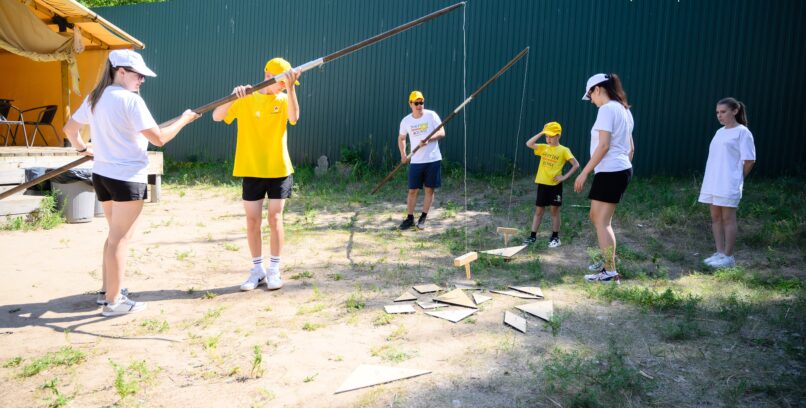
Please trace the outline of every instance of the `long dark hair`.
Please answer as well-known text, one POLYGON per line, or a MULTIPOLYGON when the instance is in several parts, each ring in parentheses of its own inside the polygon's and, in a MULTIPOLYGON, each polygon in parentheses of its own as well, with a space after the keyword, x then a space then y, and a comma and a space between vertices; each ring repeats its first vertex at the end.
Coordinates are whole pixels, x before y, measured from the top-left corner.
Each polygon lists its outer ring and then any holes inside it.
POLYGON ((608 96, 611 100, 615 100, 622 104, 625 108, 629 109, 631 107, 628 102, 626 93, 623 88, 620 79, 616 73, 607 74, 608 79, 605 81, 596 85, 601 87, 607 92, 608 96))
POLYGON ((116 69, 112 65, 107 59, 105 68, 102 71, 94 88, 91 92, 89 96, 90 104, 91 111, 94 111, 94 108, 98 102, 104 91, 107 86, 111 85, 114 81, 114 77, 116 69))
POLYGON ((744 126, 748 126, 747 116, 746 111, 745 105, 740 101, 732 97, 727 97, 718 101, 717 105, 723 105, 727 106, 733 110, 739 110, 735 116, 736 121, 744 126))

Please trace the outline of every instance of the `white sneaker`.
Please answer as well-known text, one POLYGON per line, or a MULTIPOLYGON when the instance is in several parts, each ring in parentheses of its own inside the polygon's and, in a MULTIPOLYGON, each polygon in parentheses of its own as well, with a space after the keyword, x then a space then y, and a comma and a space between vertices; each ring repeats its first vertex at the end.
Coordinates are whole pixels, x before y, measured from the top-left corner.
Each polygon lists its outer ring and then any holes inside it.
POLYGON ((620 275, 616 272, 608 272, 603 269, 599 273, 587 275, 584 276, 585 280, 589 282, 615 282, 616 284, 620 284, 620 275))
POLYGON ((735 260, 733 256, 722 255, 722 257, 708 264, 712 267, 717 269, 724 268, 732 267, 736 265, 735 260))
POLYGON ((142 302, 136 302, 129 299, 125 296, 122 295, 118 298, 116 303, 109 304, 109 303, 104 306, 101 314, 106 317, 115 316, 139 312, 146 309, 146 303, 142 302))
POLYGON ((725 255, 719 252, 716 252, 709 257, 703 260, 703 263, 709 266, 713 266, 711 264, 725 256, 725 255))
POLYGON ((548 244, 548 248, 556 248, 560 246, 561 246, 561 242, 558 236, 555 238, 551 238, 548 244))
POLYGON ((597 272, 601 270, 604 266, 604 262, 602 261, 598 261, 593 263, 588 266, 588 270, 592 272, 597 272))
MULTIPOLYGON (((106 292, 104 291, 99 291, 96 300, 96 304, 101 305, 105 305, 106 303, 106 297, 105 299, 106 292)), ((120 294, 124 296, 128 296, 129 292, 127 288, 123 288, 120 290, 120 294)))
POLYGON ((279 270, 273 270, 275 271, 270 270, 267 274, 267 288, 270 290, 276 290, 282 288, 284 284, 280 276, 279 270))
POLYGON ((258 286, 266 283, 266 272, 261 270, 259 271, 252 270, 247 280, 240 285, 240 291, 249 291, 254 290, 258 286))

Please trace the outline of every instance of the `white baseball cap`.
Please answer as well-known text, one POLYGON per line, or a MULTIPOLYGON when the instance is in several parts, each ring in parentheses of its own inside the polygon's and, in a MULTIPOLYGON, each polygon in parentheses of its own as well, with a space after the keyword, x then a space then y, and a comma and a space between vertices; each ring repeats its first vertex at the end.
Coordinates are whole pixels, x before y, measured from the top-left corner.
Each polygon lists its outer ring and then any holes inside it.
POLYGON ((599 73, 592 76, 587 80, 587 84, 585 89, 585 93, 583 95, 582 100, 590 100, 588 93, 593 86, 597 85, 606 81, 610 79, 610 74, 599 73))
POLYGON ((126 49, 122 50, 113 50, 109 55, 109 61, 113 67, 128 67, 140 74, 156 78, 157 74, 146 66, 141 55, 134 51, 126 49))

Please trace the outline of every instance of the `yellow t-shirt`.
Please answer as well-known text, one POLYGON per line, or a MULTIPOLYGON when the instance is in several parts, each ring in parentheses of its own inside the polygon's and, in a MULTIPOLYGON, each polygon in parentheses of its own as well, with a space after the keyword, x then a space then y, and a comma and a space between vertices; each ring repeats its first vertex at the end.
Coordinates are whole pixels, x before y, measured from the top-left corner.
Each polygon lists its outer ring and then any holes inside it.
POLYGON ((288 120, 288 96, 284 92, 276 95, 256 92, 243 98, 237 99, 229 109, 224 120, 226 124, 231 124, 233 120, 238 119, 237 130, 237 139, 233 173, 235 177, 281 178, 286 177, 294 172, 287 147, 287 139, 286 124, 288 120))
POLYGON ((541 157, 539 167, 535 179, 535 183, 547 185, 556 185, 560 183, 554 181, 554 177, 562 174, 563 168, 566 162, 574 158, 571 152, 567 147, 560 145, 556 146, 552 146, 548 144, 538 144, 534 150, 534 154, 541 157))

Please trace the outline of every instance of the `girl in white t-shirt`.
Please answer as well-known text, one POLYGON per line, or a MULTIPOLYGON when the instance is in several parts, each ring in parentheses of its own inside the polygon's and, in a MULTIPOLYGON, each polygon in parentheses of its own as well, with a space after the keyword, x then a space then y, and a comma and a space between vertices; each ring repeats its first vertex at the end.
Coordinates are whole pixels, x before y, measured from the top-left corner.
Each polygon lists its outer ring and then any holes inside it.
POLYGON ((139 89, 146 76, 156 77, 155 73, 147 67, 139 54, 130 50, 115 50, 110 53, 106 65, 96 86, 65 126, 63 130, 78 153, 87 156, 93 156, 93 184, 97 197, 102 204, 109 231, 104 246, 102 263, 103 285, 96 302, 103 306, 102 316, 114 316, 145 310, 145 303, 133 301, 127 298, 128 290, 121 288, 126 262, 127 247, 147 194, 147 172, 148 160, 146 151, 149 142, 157 146, 162 146, 175 137, 182 128, 200 116, 187 109, 181 117, 170 125, 159 128, 139 94, 139 89), (89 125, 93 141, 92 145, 87 144, 77 135, 82 125, 89 125))
POLYGON ((717 119, 723 126, 716 133, 711 142, 700 194, 698 201, 709 205, 712 223, 712 230, 717 252, 703 261, 706 265, 717 268, 730 267, 736 265, 733 253, 737 230, 736 211, 742 195, 743 182, 755 163, 755 148, 752 134, 747 127, 746 109, 742 102, 730 97, 719 101, 716 106, 717 119))
POLYGON ((589 100, 599 108, 596 121, 591 130, 590 160, 575 181, 574 190, 580 193, 590 172, 596 173, 588 196, 591 201, 590 218, 596 230, 598 242, 604 263, 591 265, 590 269, 597 273, 585 275, 586 281, 620 281, 615 262, 616 240, 611 224, 613 215, 632 177, 632 160, 634 148, 632 135, 634 124, 625 92, 617 74, 596 74, 587 80, 586 91, 582 99, 589 100))

